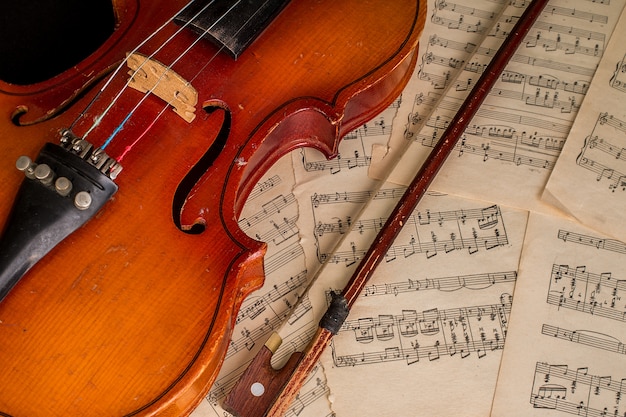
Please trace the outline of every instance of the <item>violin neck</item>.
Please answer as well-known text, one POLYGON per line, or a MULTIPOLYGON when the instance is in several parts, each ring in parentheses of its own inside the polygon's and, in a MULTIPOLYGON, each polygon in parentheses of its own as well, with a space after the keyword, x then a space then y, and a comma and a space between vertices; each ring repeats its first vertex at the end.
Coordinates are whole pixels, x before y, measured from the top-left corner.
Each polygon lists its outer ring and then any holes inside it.
POLYGON ((207 8, 207 1, 194 1, 174 18, 175 22, 182 25, 188 23, 190 27, 225 50, 231 55, 236 58, 252 43, 278 14, 288 2, 288 0, 269 0, 262 3, 252 0, 241 0, 234 3, 230 0, 213 0, 207 8))

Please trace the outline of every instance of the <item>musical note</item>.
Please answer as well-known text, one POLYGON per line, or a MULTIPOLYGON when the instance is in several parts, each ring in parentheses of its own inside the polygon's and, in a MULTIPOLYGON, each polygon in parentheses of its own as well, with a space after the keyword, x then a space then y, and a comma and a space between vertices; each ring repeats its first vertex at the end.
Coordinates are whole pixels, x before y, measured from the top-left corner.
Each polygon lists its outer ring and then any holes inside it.
POLYGON ((626 123, 611 114, 605 112, 599 114, 592 130, 584 139, 584 144, 580 152, 576 158, 576 164, 581 167, 596 174, 595 181, 599 182, 606 178, 609 182, 608 189, 612 192, 619 190, 626 191, 626 123))
MULTIPOLYGON (((333 339, 331 351, 332 364, 326 362, 325 369, 330 382, 342 378, 341 369, 359 368, 366 372, 370 365, 390 366, 394 373, 405 373, 402 369, 432 361, 454 367, 450 358, 466 361, 483 361, 499 356, 505 341, 511 302, 510 296, 501 297, 501 292, 510 293, 517 276, 516 270, 503 266, 517 266, 519 243, 511 242, 510 233, 524 224, 515 222, 516 214, 497 205, 463 205, 465 200, 429 194, 421 205, 406 219, 405 226, 376 275, 364 289, 343 329, 333 339), (428 270, 426 262, 439 265, 451 274, 422 275, 419 270, 428 270), (490 297, 493 303, 472 305, 463 300, 473 296, 490 297), (451 273, 467 264, 475 266, 471 273, 451 273), (445 261, 453 255, 459 262, 445 261), (485 272, 475 272, 480 267, 485 272)), ((324 254, 325 271, 331 275, 344 274, 364 253, 358 249, 367 247, 367 242, 384 222, 379 213, 398 199, 402 188, 380 188, 375 195, 367 195, 371 200, 359 220, 351 221, 353 230, 343 237, 343 243, 331 252, 323 249, 331 246, 323 240, 345 231, 339 224, 346 225, 348 217, 338 217, 337 213, 345 212, 343 206, 353 206, 364 200, 365 195, 355 192, 328 193, 326 198, 318 198, 325 203, 312 205, 316 225, 325 225, 323 234, 316 244, 324 254)))
POLYGON ((613 239, 600 237, 577 233, 565 230, 558 230, 558 239, 568 242, 594 247, 597 249, 612 251, 619 253, 626 254, 626 244, 620 241, 613 239))
POLYGON ((326 172, 335 175, 340 173, 345 169, 350 170, 370 167, 371 159, 371 147, 366 146, 366 141, 371 141, 381 137, 386 137, 389 133, 391 123, 387 120, 391 120, 401 103, 400 97, 389 106, 375 119, 349 132, 343 139, 342 151, 334 158, 329 160, 324 157, 317 152, 306 149, 301 150, 301 162, 306 172, 326 172))
MULTIPOLYGON (((610 309, 609 287, 601 284, 601 292, 580 299, 593 304, 594 315, 546 303, 551 268, 546 274, 529 275, 528 266, 520 270, 526 282, 520 284, 517 270, 527 214, 508 207, 538 208, 534 203, 566 142, 573 118, 580 114, 584 97, 591 89, 591 80, 601 55, 607 53, 607 42, 622 4, 614 0, 578 0, 545 13, 529 37, 540 40, 535 48, 521 48, 458 146, 445 177, 459 184, 437 183, 438 192, 481 198, 484 204, 433 194, 407 221, 405 229, 351 313, 349 324, 359 326, 359 342, 356 328, 340 332, 323 366, 299 395, 288 416, 369 415, 384 401, 388 414, 406 415, 406 398, 430 415, 449 415, 449 402, 440 399, 471 391, 471 401, 454 401, 471 415, 489 415, 500 355, 520 324, 511 315, 511 295, 528 282, 544 277, 540 305, 562 315, 568 313, 623 324, 600 316, 603 309, 610 309), (397 378, 385 378, 384 388, 373 386, 367 369, 377 369, 397 378), (423 377, 435 365, 441 374, 455 374, 455 384, 423 377), (344 385, 369 394, 354 405, 344 385), (420 392, 420 399, 408 395, 407 387, 420 392), (344 372, 352 375, 350 384, 343 383, 344 372), (315 411, 315 405, 324 405, 324 411, 315 411), (455 203, 434 203, 452 198, 455 203), (422 366, 424 371, 415 372, 414 366, 422 366), (334 393, 331 407, 327 395, 334 393), (463 163, 467 170, 456 170, 463 163)), ((300 278, 314 276, 323 267, 318 289, 339 288, 377 230, 383 227, 385 214, 405 189, 400 186, 377 186, 375 170, 380 155, 396 160, 394 152, 406 149, 392 140, 415 142, 426 154, 450 121, 464 93, 469 91, 528 1, 515 0, 502 12, 500 2, 438 1, 429 6, 428 27, 421 41, 417 69, 403 97, 373 121, 348 134, 339 149, 339 157, 328 161, 314 149, 291 153, 284 173, 255 209, 241 214, 250 237, 269 239, 266 261, 267 285, 246 302, 227 361, 234 368, 242 367, 250 347, 255 351, 262 343, 254 337, 279 326, 273 315, 293 322, 282 334, 285 346, 276 353, 278 364, 308 340, 317 325, 311 317, 325 307, 326 297, 303 298, 300 278), (279 197, 293 195, 296 203, 284 207, 279 197), (378 156, 371 149, 376 143, 386 147, 378 156), (283 315, 291 307, 300 308, 288 318, 283 315), (275 198, 265 209, 273 215, 266 217, 261 207, 275 198)), ((598 275, 598 282, 577 281, 578 288, 617 281, 622 272, 617 268, 595 269, 592 258, 560 259, 552 255, 551 265, 586 265, 585 273, 598 275)), ((220 416, 219 400, 236 374, 226 369, 209 395, 211 415, 220 416)), ((578 330, 577 341, 613 343, 611 331, 595 334, 578 330)), ((540 247, 547 252, 579 234, 592 237, 574 228, 560 228, 570 235, 540 247)), ((515 385, 523 397, 522 415, 532 415, 528 386, 520 387, 519 377, 515 385)), ((574 342, 541 333, 541 321, 533 321, 540 328, 524 333, 565 344, 574 342)), ((618 241, 603 237, 601 252, 618 253, 618 241)), ((402 165, 413 169, 423 160, 408 153, 402 165)), ((562 392, 557 386, 542 388, 542 395, 554 398, 562 392)), ((587 402, 573 404, 573 409, 583 412, 596 408, 587 402)), ((561 330, 590 328, 550 321, 561 330)), ((544 344, 524 339, 519 345, 529 350, 544 344)), ((582 370, 577 381, 576 395, 584 390, 582 370)), ((571 285, 571 279, 561 271, 560 285, 571 285)), ((590 244, 568 245, 599 251, 590 244)), ((532 360, 563 363, 550 357, 532 360)), ((542 377, 557 378, 545 368, 542 377)), ((570 392, 573 383, 560 384, 570 392)), ((602 396, 606 378, 598 386, 602 396)), ((615 122, 606 117, 605 126, 615 122)), ((615 112, 613 119, 625 118, 615 112)), ((571 375, 579 368, 571 365, 571 375)))
POLYGON ((626 355, 626 349, 624 343, 612 336, 604 334, 591 330, 569 330, 565 328, 544 324, 542 325, 542 334, 575 343, 624 355, 626 355))
POLYGON ((334 364, 339 367, 368 365, 388 362, 403 361, 408 365, 419 363, 421 359, 435 360, 441 359, 442 355, 464 359, 474 352, 479 359, 485 357, 487 353, 503 349, 506 329, 503 324, 510 313, 511 303, 503 304, 498 303, 491 305, 470 306, 443 310, 432 309, 419 312, 415 310, 403 310, 401 315, 384 315, 347 320, 333 340, 332 349, 334 364), (482 329, 483 314, 488 311, 497 311, 503 314, 492 314, 490 320, 490 336, 482 329), (355 338, 356 347, 349 343, 349 338, 355 338))
POLYGON ((552 365, 542 362, 536 362, 533 389, 530 401, 534 408, 555 410, 565 414, 607 416, 621 416, 626 412, 620 400, 626 388, 623 384, 624 378, 622 378, 622 383, 614 383, 611 376, 605 376, 589 374, 587 367, 581 367, 573 371, 566 365, 552 365))
MULTIPOLYGON (((248 232, 253 227, 259 225, 259 223, 267 221, 273 216, 280 213, 290 206, 295 204, 295 198, 293 194, 289 194, 286 196, 280 195, 273 198, 269 201, 262 204, 260 211, 248 216, 240 218, 238 223, 242 230, 248 232)), ((258 237, 262 235, 262 233, 257 233, 258 237)))
MULTIPOLYGON (((526 37, 526 46, 520 48, 472 122, 478 126, 501 125, 510 129, 511 136, 489 136, 482 130, 467 131, 454 153, 459 158, 447 168, 451 173, 438 180, 437 190, 471 197, 502 201, 503 195, 509 205, 526 207, 532 202, 532 210, 545 210, 544 205, 538 198, 559 157, 574 119, 579 112, 597 66, 607 47, 607 42, 616 19, 605 9, 594 9, 569 5, 550 5, 550 9, 538 20, 526 37), (504 184, 500 178, 507 178, 511 181, 520 181, 519 185, 504 184), (483 181, 478 181, 476 172, 482 172, 483 181), (525 189, 524 195, 520 194, 519 189, 525 189)), ((507 35, 518 16, 512 5, 495 23, 483 42, 467 49, 467 42, 454 38, 455 30, 441 31, 430 37, 419 71, 420 88, 415 88, 425 99, 413 104, 410 113, 420 114, 421 124, 403 126, 403 140, 409 138, 426 149, 415 146, 410 148, 411 159, 420 162, 439 139, 443 130, 435 121, 449 119, 472 86, 485 63, 490 59, 498 42, 507 35), (456 58, 455 62, 465 62, 460 70, 448 65, 451 56, 456 58), (428 93, 435 89, 446 90, 441 93, 428 93)), ((432 13, 440 25, 452 25, 453 21, 459 23, 459 18, 442 14, 454 12, 453 2, 446 2, 432 13)), ((392 182, 406 184, 410 175, 409 171, 397 170, 392 175, 392 182)), ((382 170, 386 161, 374 159, 370 171, 382 170)), ((626 177, 622 178, 618 175, 613 177, 626 186, 626 177)), ((392 136, 390 148, 398 147, 392 136)), ((465 14, 463 25, 471 15, 465 14)), ((457 24, 453 29, 461 29, 462 24, 457 24)))
POLYGON ((257 183, 251 192, 250 191, 249 200, 253 200, 258 198, 273 188, 279 185, 283 181, 279 175, 274 175, 258 183, 257 183))
POLYGON ((580 266, 575 268, 564 265, 554 264, 552 270, 552 277, 547 300, 548 304, 555 305, 559 308, 565 308, 618 321, 626 321, 626 304, 618 301, 626 297, 626 279, 612 277, 611 273, 606 272, 600 273, 594 273, 587 271, 585 267, 580 266), (561 279, 565 280, 569 285, 561 283, 561 279))
POLYGON ((557 201, 568 209, 572 215, 599 231, 621 240, 626 240, 625 217, 619 195, 626 191, 626 114, 622 109, 624 86, 624 45, 617 40, 626 33, 618 24, 616 32, 607 46, 586 96, 583 106, 577 110, 581 115, 576 119, 555 169, 546 186, 545 196, 548 201, 557 201), (564 184, 578 184, 575 190, 564 184))
MULTIPOLYGON (((449 254, 455 251, 466 250, 473 255, 482 249, 489 250, 507 245, 508 239, 498 206, 491 206, 486 208, 445 211, 418 210, 407 219, 406 226, 386 255, 387 263, 401 257, 406 258, 415 254, 423 254, 429 259, 440 253, 449 254), (436 224, 430 222, 436 219, 436 224)), ((385 218, 363 219, 353 222, 349 218, 343 219, 333 217, 328 221, 317 221, 315 238, 320 249, 319 255, 325 262, 344 263, 349 266, 361 259, 367 248, 354 245, 348 250, 328 253, 322 249, 328 246, 322 240, 334 233, 343 234, 351 230, 360 234, 376 232, 384 225, 385 218)), ((343 204, 360 195, 342 194, 345 198, 336 198, 332 200, 334 204, 343 204)), ((382 191, 378 193, 390 198, 397 197, 396 193, 382 191)), ((323 214, 315 214, 315 218, 322 218, 323 214)))
POLYGON ((626 320, 624 252, 624 244, 603 246, 611 239, 593 234, 583 226, 565 218, 545 215, 531 214, 526 237, 534 243, 523 253, 515 291, 515 300, 525 300, 513 307, 506 342, 515 341, 505 347, 500 377, 493 408, 495 415, 541 415, 543 410, 552 410, 561 414, 586 415, 623 415, 626 410, 621 402, 623 384, 609 375, 624 368, 626 361, 623 337, 623 327, 626 320), (503 394, 515 386, 520 391, 508 396, 503 394), (526 382, 520 383, 523 374, 526 382))

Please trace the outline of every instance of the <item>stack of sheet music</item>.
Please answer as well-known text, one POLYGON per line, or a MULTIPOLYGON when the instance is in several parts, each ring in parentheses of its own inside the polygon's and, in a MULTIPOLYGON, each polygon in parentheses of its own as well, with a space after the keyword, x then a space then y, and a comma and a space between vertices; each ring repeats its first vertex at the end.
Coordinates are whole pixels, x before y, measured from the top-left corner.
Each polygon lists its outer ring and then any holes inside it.
MULTIPOLYGON (((486 101, 390 251, 290 410, 291 416, 381 416, 550 417, 561 415, 626 416, 626 265, 626 61, 626 17, 620 19, 626 0, 554 0, 548 5, 486 101)), ((285 341, 275 358, 278 363, 306 344, 326 306, 329 289, 341 289, 400 195, 403 186, 417 170, 527 3, 523 0, 439 0, 429 3, 429 18, 420 45, 420 64, 401 98, 385 112, 344 139, 337 159, 328 161, 313 150, 298 150, 280 161, 252 193, 239 224, 251 236, 269 242, 266 285, 248 299, 241 310, 224 368, 205 403, 196 410, 193 417, 225 415, 219 403, 271 332, 277 330, 285 341)))

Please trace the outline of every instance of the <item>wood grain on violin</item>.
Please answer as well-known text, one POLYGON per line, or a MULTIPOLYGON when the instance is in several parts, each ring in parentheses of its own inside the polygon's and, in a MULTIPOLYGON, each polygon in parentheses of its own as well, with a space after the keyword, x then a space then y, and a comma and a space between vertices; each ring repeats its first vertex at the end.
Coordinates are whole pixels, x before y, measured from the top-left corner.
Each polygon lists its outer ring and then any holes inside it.
MULTIPOLYGON (((173 19, 185 1, 141 3, 131 0, 113 1, 117 20, 115 33, 86 60, 49 80, 31 85, 15 85, 0 81, 0 171, 4 183, 0 193, 0 222, 6 224, 21 183, 36 180, 56 196, 75 198, 78 209, 86 208, 76 192, 56 189, 48 183, 54 173, 31 178, 14 167, 22 154, 34 159, 47 142, 60 143, 63 129, 72 128, 65 138, 84 138, 125 168, 109 165, 106 171, 119 188, 96 215, 62 241, 25 273, 0 304, 0 416, 57 416, 186 415, 203 399, 225 355, 236 313, 244 298, 263 283, 263 244, 246 236, 237 226, 237 216, 256 181, 281 156, 297 147, 312 146, 330 157, 337 153, 338 138, 384 109, 400 93, 415 65, 417 41, 426 19, 424 1, 291 1, 237 60, 173 19), (150 59, 132 69, 144 56, 150 59)), ((64 177, 80 176, 72 166, 64 177)))

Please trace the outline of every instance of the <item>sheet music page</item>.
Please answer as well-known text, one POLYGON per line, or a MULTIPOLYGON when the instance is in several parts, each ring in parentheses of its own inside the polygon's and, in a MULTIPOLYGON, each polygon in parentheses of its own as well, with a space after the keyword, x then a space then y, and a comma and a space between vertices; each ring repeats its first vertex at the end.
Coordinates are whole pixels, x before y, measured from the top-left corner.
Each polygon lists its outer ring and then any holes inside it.
MULTIPOLYGON (((472 198, 478 198, 536 211, 553 212, 553 207, 541 201, 541 194, 559 155, 591 81, 592 77, 623 7, 624 1, 554 0, 549 3, 478 112, 433 184, 431 189, 472 198)), ((458 66, 464 69, 443 97, 439 97, 442 72, 450 71, 444 65, 437 73, 425 58, 418 74, 423 81, 430 81, 430 86, 421 84, 422 91, 416 93, 412 100, 405 96, 404 104, 412 108, 410 113, 417 122, 414 127, 398 118, 399 126, 394 130, 392 144, 409 138, 414 144, 407 149, 416 165, 420 164, 443 132, 487 62, 522 12, 523 1, 513 1, 506 9, 493 30, 468 61, 458 66)), ((452 50, 464 50, 466 43, 449 40, 451 30, 443 28, 427 42, 423 56, 437 58, 440 63, 454 62, 447 59, 452 50)), ((407 185, 413 173, 395 170, 391 181, 407 185)), ((373 166, 381 162, 380 158, 373 161, 373 166)), ((442 2, 450 8, 452 3, 442 2)), ((378 176, 373 169, 371 175, 378 176)))
MULTIPOLYGON (((489 413, 505 338, 527 217, 527 212, 451 196, 431 194, 424 197, 351 310, 349 317, 332 340, 322 359, 331 394, 332 408, 337 416, 456 415, 486 417, 489 413)), ((381 223, 376 207, 383 200, 395 200, 392 189, 383 188, 374 204, 366 209, 364 215, 325 268, 326 276, 340 275, 353 268, 354 257, 366 249, 360 242, 373 234, 381 223)), ((350 201, 338 200, 332 205, 348 205, 350 201)), ((338 208, 328 207, 330 213, 338 208)))
POLYGON ((544 192, 544 200, 555 204, 568 212, 581 222, 604 233, 626 241, 626 193, 626 108, 623 103, 626 98, 626 46, 623 41, 626 37, 626 17, 623 13, 617 26, 587 94, 564 148, 544 192))
MULTIPOLYGON (((508 204, 528 197, 507 197, 518 191, 524 196, 520 181, 535 194, 549 171, 526 162, 504 161, 490 153, 496 142, 485 142, 485 147, 470 145, 469 140, 499 139, 498 146, 507 146, 510 134, 526 128, 514 126, 511 130, 475 130, 463 144, 458 161, 474 161, 469 173, 450 171, 445 177, 482 184, 477 192, 470 186, 462 198, 449 195, 430 195, 417 210, 394 247, 369 290, 376 293, 354 309, 349 319, 351 327, 344 329, 301 391, 287 415, 307 417, 356 415, 345 408, 346 401, 363 402, 363 391, 345 391, 344 377, 349 376, 371 384, 360 386, 369 394, 377 390, 386 402, 397 404, 396 414, 406 415, 407 399, 415 396, 415 386, 429 393, 424 399, 433 415, 457 413, 480 416, 488 414, 507 323, 527 212, 509 208, 508 204), (500 180, 508 191, 501 196, 491 182, 497 174, 483 171, 488 164, 509 173, 500 180), (451 402, 460 386, 478 393, 451 402), (368 357, 370 361, 344 366, 356 356, 368 357), (373 341, 367 331, 356 340, 357 328, 370 328, 373 341), (393 295, 382 293, 385 284, 394 285, 393 295), (379 352, 387 352, 389 360, 373 360, 379 352), (387 381, 389 374, 401 376, 390 386, 387 381), (404 290, 418 284, 421 291, 404 290), (483 194, 482 187, 494 188, 483 194)), ((367 246, 404 189, 395 183, 385 183, 368 175, 376 143, 388 144, 390 134, 404 136, 406 121, 419 122, 417 106, 438 104, 437 113, 423 118, 424 126, 408 149, 431 150, 432 141, 461 102, 457 95, 473 83, 495 48, 484 46, 476 47, 486 35, 494 44, 511 28, 525 2, 513 1, 499 18, 505 1, 438 1, 429 6, 430 22, 419 45, 423 64, 416 78, 432 87, 420 99, 410 88, 387 110, 342 140, 339 157, 329 162, 315 150, 299 150, 282 159, 255 188, 241 216, 240 225, 249 235, 269 243, 265 260, 266 284, 243 302, 225 362, 213 388, 192 417, 227 416, 220 404, 271 332, 278 331, 284 341, 272 360, 276 367, 308 343, 327 304, 328 290, 343 288, 367 246), (451 99, 439 92, 443 83, 454 86, 451 99), (312 281, 317 282, 310 292, 306 292, 312 281)), ((568 19, 589 20, 585 25, 597 26, 596 13, 584 12, 591 0, 555 0, 560 32, 545 28, 533 33, 536 39, 560 39, 555 51, 543 52, 566 55, 562 48, 565 38, 583 46, 592 41, 575 30, 565 36, 568 19)), ((595 6, 609 22, 598 25, 609 34, 617 0, 600 0, 595 6)), ((533 58, 539 75, 555 68, 582 68, 583 61, 567 64, 533 58)), ((510 71, 506 82, 523 91, 539 88, 528 81, 533 73, 522 73, 525 82, 515 83, 516 75, 510 71)), ((408 153, 398 166, 416 170, 421 158, 408 153)), ((359 415, 385 415, 386 411, 371 405, 359 415)), ((479 126, 501 126, 490 112, 491 119, 479 126)), ((576 88, 572 109, 582 93, 576 88)), ((570 87, 583 76, 571 75, 570 87)), ((510 112, 491 106, 488 111, 510 112)), ((515 141, 528 137, 516 133, 515 141)), ((555 121, 548 117, 551 130, 555 121)), ((524 53, 519 60, 530 60, 524 53)))
MULTIPOLYGON (((368 346, 368 360, 352 367, 354 356, 361 356, 364 352, 353 353, 345 344, 354 341, 354 336, 343 337, 337 346, 345 351, 335 363, 336 349, 326 351, 322 364, 332 412, 339 416, 392 414, 392 410, 401 414, 413 408, 415 401, 405 401, 411 394, 406 387, 419 387, 433 395, 422 405, 435 413, 462 410, 477 416, 488 414, 495 385, 499 361, 523 237, 527 213, 480 201, 438 195, 429 197, 414 213, 410 222, 387 254, 384 267, 394 272, 380 273, 378 285, 387 284, 396 288, 378 298, 352 310, 351 315, 372 324, 371 334, 375 335, 375 321, 384 316, 388 328, 385 335, 372 336, 377 341, 383 340, 383 344, 363 342, 370 336, 361 337, 357 347, 368 346), (437 386, 424 384, 423 374, 414 370, 425 367, 434 362, 425 372, 436 369, 443 375, 465 369, 468 389, 476 390, 476 395, 465 397, 453 405, 444 399, 457 393, 459 385, 442 384, 437 386), (385 382, 358 388, 379 392, 378 397, 367 395, 373 401, 364 401, 362 391, 349 389, 356 381, 372 381, 372 377, 385 382), (404 313, 418 327, 402 335, 397 324, 404 313), (490 323, 489 333, 481 334, 480 321, 487 316, 490 323), (401 375, 392 387, 389 383, 389 374, 401 375), (380 351, 390 354, 388 360, 376 360, 380 351), (385 308, 394 292, 394 309, 385 308), (383 398, 386 404, 393 404, 382 410, 379 405, 383 398), (356 403, 364 405, 357 410, 349 408, 356 403), (474 303, 467 303, 467 297, 474 298, 474 303), (416 294, 416 286, 424 289, 416 294), (477 388, 476 377, 482 382, 477 388), (354 378, 347 384, 346 377, 354 378)), ((390 118, 382 115, 343 140, 339 159, 328 161, 315 151, 305 150, 293 154, 297 186, 294 192, 301 203, 299 221, 308 271, 322 271, 308 297, 318 318, 326 310, 330 290, 341 290, 405 189, 392 183, 364 182, 371 157, 368 152, 373 142, 389 134, 390 118)), ((287 326, 279 333, 288 341, 294 332, 287 326)), ((298 343, 289 343, 291 350, 298 343)))
MULTIPOLYGON (((220 404, 272 332, 277 331, 283 339, 283 343, 271 360, 278 369, 294 351, 302 351, 311 339, 326 308, 326 297, 323 289, 307 291, 309 285, 320 269, 324 258, 319 256, 317 235, 323 230, 313 219, 312 213, 322 193, 335 195, 337 188, 344 192, 357 190, 365 193, 358 204, 348 208, 351 214, 365 204, 372 189, 377 188, 377 181, 367 177, 367 168, 371 159, 370 151, 373 141, 386 140, 399 105, 399 98, 386 110, 369 122, 347 135, 340 144, 338 157, 330 161, 316 151, 309 149, 295 151, 281 159, 256 186, 245 206, 239 221, 240 227, 249 235, 268 244, 268 251, 265 257, 266 282, 263 287, 252 294, 245 300, 238 315, 230 346, 223 366, 209 394, 191 416, 196 417, 229 416, 220 404)), ((305 417, 318 417, 332 414, 328 398, 330 391, 323 368, 319 366, 310 376, 287 415, 305 417)), ((341 234, 333 231, 324 237, 330 251, 337 243, 341 234)), ((350 276, 329 277, 334 286, 340 287, 350 276)))
POLYGON ((626 244, 604 236, 593 230, 565 219, 532 213, 530 218, 519 271, 508 333, 492 413, 493 417, 513 417, 518 416, 555 417, 569 415, 594 416, 623 416, 626 412, 626 404, 622 398, 626 390, 626 331, 626 244))
MULTIPOLYGON (((472 60, 478 49, 486 37, 492 37, 500 33, 508 33, 514 22, 506 22, 503 27, 498 26, 498 22, 508 2, 502 1, 478 0, 473 1, 463 0, 448 2, 444 0, 437 0, 428 4, 429 17, 426 22, 419 44, 419 56, 416 70, 403 92, 404 100, 395 120, 392 134, 385 138, 386 142, 374 143, 372 151, 372 162, 369 172, 373 178, 385 179, 405 153, 409 153, 415 162, 414 167, 419 166, 427 154, 416 146, 408 149, 412 140, 419 141, 419 130, 429 123, 429 117, 449 89, 465 91, 472 86, 467 84, 468 79, 457 81, 457 77, 463 72, 463 68, 475 73, 477 79, 484 65, 472 60)), ((394 176, 404 177, 412 174, 409 167, 398 167, 399 171, 394 176)), ((525 3, 516 1, 519 10, 523 10, 525 3)), ((490 55, 491 51, 484 51, 483 55, 490 55)))
MULTIPOLYGON (((290 157, 281 158, 255 187, 247 201, 238 224, 247 234, 268 243, 268 247, 265 262, 266 281, 264 286, 249 296, 244 302, 237 316, 236 323, 224 363, 216 380, 207 397, 191 415, 195 417, 220 416, 228 415, 221 407, 221 403, 246 367, 271 333, 274 326, 278 326, 291 311, 292 306, 303 292, 308 278, 303 259, 296 223, 298 216, 298 203, 293 193, 294 179, 290 157)), ((306 316, 307 310, 304 302, 300 314, 306 316)))

